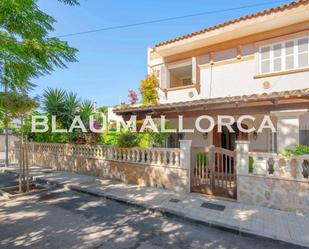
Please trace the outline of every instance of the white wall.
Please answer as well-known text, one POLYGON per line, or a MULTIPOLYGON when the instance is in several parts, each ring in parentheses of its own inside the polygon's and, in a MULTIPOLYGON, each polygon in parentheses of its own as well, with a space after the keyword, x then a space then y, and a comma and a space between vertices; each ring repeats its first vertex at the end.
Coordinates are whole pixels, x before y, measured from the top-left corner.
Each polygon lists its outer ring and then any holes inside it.
POLYGON ((253 77, 259 74, 258 65, 258 53, 259 47, 276 42, 280 42, 296 38, 308 36, 309 32, 305 31, 291 35, 251 44, 242 45, 242 59, 236 60, 237 48, 229 49, 222 51, 216 51, 214 54, 214 61, 215 63, 211 68, 209 62, 209 54, 202 55, 198 57, 197 61, 200 67, 200 82, 201 86, 200 93, 194 88, 172 91, 167 91, 167 96, 162 92, 160 92, 160 103, 170 103, 184 101, 190 101, 199 99, 210 98, 234 96, 261 93, 267 93, 286 90, 301 89, 309 87, 309 71, 305 72, 292 73, 284 75, 260 78, 255 78, 253 77), (269 89, 264 89, 263 83, 267 81, 270 85, 269 89), (194 94, 190 98, 190 92, 194 94))
POLYGON ((122 116, 120 116, 114 113, 113 111, 114 107, 108 107, 108 122, 113 121, 117 121, 115 122, 123 120, 122 116))
POLYGON ((305 88, 309 87, 309 72, 295 73, 282 76, 277 76, 258 79, 254 79, 253 77, 256 73, 255 67, 256 61, 254 60, 245 61, 211 68, 206 68, 201 70, 201 80, 203 88, 201 93, 204 97, 208 98, 233 96, 259 93, 280 91, 305 88), (263 84, 266 80, 270 83, 270 89, 263 89, 263 84))

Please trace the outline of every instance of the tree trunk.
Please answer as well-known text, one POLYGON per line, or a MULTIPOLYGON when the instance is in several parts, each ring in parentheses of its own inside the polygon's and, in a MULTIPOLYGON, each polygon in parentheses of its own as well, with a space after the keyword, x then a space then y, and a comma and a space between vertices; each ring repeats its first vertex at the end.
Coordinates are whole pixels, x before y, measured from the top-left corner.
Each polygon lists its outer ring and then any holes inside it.
POLYGON ((5 134, 5 167, 8 167, 9 165, 9 140, 8 127, 6 123, 4 128, 5 134))
MULTIPOLYGON (((9 165, 9 160, 8 156, 9 152, 9 140, 8 135, 9 137, 8 130, 7 114, 6 110, 4 116, 5 114, 4 120, 5 120, 4 124, 5 138, 5 167, 8 167, 9 165)), ((5 87, 4 91, 6 92, 8 91, 7 86, 6 84, 5 87)))
POLYGON ((21 137, 23 142, 22 151, 22 191, 25 192, 26 190, 26 167, 25 162, 26 156, 26 152, 25 150, 26 144, 23 131, 23 118, 21 118, 21 137))
POLYGON ((24 146, 25 156, 26 172, 26 192, 29 192, 30 190, 30 182, 29 169, 30 171, 29 167, 29 163, 28 150, 28 146, 27 137, 25 137, 25 142, 24 146))
POLYGON ((22 170, 23 154, 23 138, 21 135, 20 140, 20 144, 19 148, 20 146, 19 155, 19 163, 18 161, 19 165, 19 192, 22 192, 22 170))

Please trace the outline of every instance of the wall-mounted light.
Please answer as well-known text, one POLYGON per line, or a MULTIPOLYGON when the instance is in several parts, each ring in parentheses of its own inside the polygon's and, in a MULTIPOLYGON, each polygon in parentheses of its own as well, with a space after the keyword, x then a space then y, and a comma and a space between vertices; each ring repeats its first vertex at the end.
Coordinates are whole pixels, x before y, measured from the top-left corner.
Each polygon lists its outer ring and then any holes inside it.
POLYGON ((257 140, 258 136, 258 134, 255 130, 253 133, 253 140, 257 140))
POLYGON ((204 132, 206 133, 203 133, 203 138, 206 140, 208 137, 208 132, 204 132))

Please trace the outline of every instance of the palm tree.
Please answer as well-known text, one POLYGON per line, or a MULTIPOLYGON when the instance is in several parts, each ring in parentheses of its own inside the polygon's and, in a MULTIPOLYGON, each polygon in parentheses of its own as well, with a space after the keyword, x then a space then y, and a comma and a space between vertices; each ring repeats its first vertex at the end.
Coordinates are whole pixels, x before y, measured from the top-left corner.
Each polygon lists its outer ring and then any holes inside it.
POLYGON ((70 126, 73 120, 75 115, 77 114, 79 106, 80 106, 81 102, 80 98, 78 98, 77 94, 72 92, 68 93, 67 93, 65 97, 64 112, 64 123, 64 127, 68 129, 70 126))
POLYGON ((49 89, 45 90, 43 94, 42 107, 45 112, 50 115, 56 115, 57 119, 60 123, 64 123, 65 109, 66 92, 64 91, 65 90, 48 88, 49 89))
POLYGON ((94 106, 92 102, 88 100, 84 100, 86 101, 83 101, 80 107, 80 111, 79 114, 81 118, 82 121, 84 122, 88 121, 91 114, 93 114, 94 106))

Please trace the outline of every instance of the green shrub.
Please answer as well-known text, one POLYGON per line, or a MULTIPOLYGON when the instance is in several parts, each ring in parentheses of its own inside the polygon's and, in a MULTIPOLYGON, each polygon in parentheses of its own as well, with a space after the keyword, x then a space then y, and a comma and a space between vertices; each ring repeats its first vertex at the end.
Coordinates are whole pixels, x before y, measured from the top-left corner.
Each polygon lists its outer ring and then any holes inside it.
POLYGON ((197 163, 199 166, 202 165, 206 168, 208 165, 209 167, 209 158, 207 154, 203 153, 198 153, 196 156, 197 163))
POLYGON ((116 145, 118 144, 118 140, 120 135, 120 133, 115 131, 111 131, 104 133, 101 135, 101 139, 100 143, 107 145, 116 145))
POLYGON ((296 147, 294 151, 295 155, 300 155, 309 154, 309 146, 303 145, 299 144, 301 145, 296 146, 296 147))
POLYGON ((294 155, 294 152, 291 150, 286 150, 284 151, 283 151, 279 154, 282 156, 286 157, 290 157, 294 155))
POLYGON ((303 145, 299 144, 301 145, 297 145, 294 150, 286 150, 281 153, 282 156, 289 157, 295 155, 300 155, 309 154, 309 146, 303 145))
POLYGON ((139 143, 139 145, 138 146, 142 148, 145 148, 149 147, 151 142, 150 142, 151 140, 150 135, 147 133, 143 133, 145 134, 140 134, 138 135, 140 140, 139 143))
POLYGON ((249 173, 253 173, 254 167, 254 160, 252 156, 249 156, 249 173))
POLYGON ((127 148, 136 147, 138 146, 140 141, 140 136, 139 138, 138 134, 129 132, 124 132, 126 133, 121 133, 118 138, 118 146, 122 148, 127 148))

